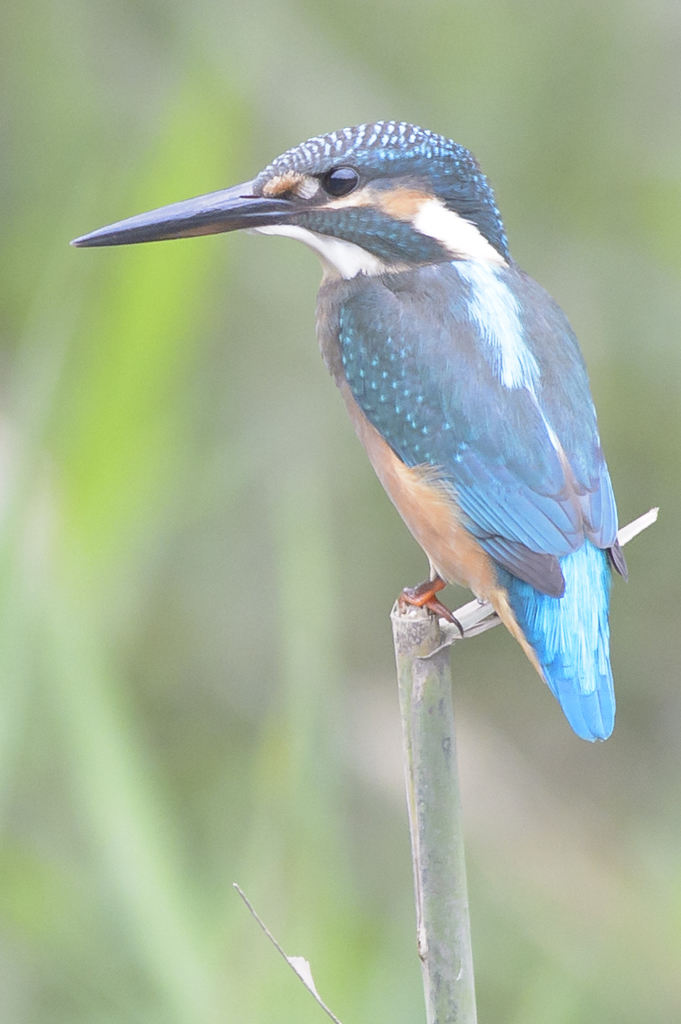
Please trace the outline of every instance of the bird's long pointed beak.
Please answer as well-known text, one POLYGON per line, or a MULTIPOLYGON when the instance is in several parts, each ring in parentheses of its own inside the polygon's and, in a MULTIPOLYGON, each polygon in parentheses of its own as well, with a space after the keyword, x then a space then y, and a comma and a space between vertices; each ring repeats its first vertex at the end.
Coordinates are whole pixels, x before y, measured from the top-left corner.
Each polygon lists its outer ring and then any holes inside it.
POLYGON ((253 181, 237 186, 166 206, 114 223, 73 240, 71 244, 78 247, 112 246, 186 237, 252 228, 283 222, 296 212, 294 204, 288 200, 253 195, 253 181))

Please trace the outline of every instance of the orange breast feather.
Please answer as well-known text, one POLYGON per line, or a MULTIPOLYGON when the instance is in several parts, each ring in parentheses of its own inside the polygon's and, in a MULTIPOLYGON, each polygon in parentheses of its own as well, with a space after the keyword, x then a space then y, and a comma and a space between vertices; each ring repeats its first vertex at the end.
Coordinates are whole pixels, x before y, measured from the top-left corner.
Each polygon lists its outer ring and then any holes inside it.
POLYGON ((435 469, 430 466, 408 467, 395 453, 359 408, 347 384, 341 383, 341 392, 356 431, 383 486, 412 534, 426 554, 437 573, 448 582, 466 586, 479 598, 490 602, 505 625, 520 644, 539 674, 543 675, 535 654, 518 625, 509 604, 505 589, 498 584, 493 561, 463 524, 454 493, 439 480, 435 469))

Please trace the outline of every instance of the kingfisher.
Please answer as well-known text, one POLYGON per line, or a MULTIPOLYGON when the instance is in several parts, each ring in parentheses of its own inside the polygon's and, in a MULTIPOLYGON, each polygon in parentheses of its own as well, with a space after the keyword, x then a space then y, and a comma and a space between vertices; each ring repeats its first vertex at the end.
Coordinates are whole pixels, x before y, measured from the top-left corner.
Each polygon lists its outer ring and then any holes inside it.
POLYGON ((576 735, 590 741, 607 739, 614 727, 615 703, 609 648, 611 567, 626 578, 626 564, 617 539, 617 512, 583 357, 567 318, 552 298, 513 261, 492 188, 470 150, 441 135, 406 122, 378 121, 314 137, 279 156, 249 182, 128 218, 73 240, 75 246, 110 246, 241 230, 296 238, 316 252, 324 270, 317 303, 317 333, 323 358, 340 391, 356 431, 385 490, 430 562, 430 579, 403 592, 402 600, 454 619, 436 595, 448 582, 467 586, 479 600, 489 602, 559 702, 576 735))

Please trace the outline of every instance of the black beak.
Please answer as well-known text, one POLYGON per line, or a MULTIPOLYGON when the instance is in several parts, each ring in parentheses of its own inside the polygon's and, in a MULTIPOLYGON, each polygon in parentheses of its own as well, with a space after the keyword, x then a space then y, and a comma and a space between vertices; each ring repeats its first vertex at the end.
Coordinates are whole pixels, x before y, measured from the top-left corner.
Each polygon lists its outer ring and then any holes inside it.
POLYGON ((78 247, 112 246, 218 233, 282 223, 299 211, 292 201, 253 195, 253 181, 234 187, 156 209, 107 226, 73 240, 71 244, 78 247))

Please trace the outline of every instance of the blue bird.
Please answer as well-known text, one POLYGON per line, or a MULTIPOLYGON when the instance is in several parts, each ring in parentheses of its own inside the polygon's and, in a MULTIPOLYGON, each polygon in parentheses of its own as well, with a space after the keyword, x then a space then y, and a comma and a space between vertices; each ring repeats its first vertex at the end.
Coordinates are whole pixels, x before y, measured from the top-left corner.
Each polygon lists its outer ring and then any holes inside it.
POLYGON ((380 481, 430 562, 430 580, 404 593, 405 599, 451 616, 435 596, 447 582, 466 585, 479 599, 489 601, 560 703, 573 730, 585 740, 607 739, 614 726, 615 702, 609 652, 608 608, 612 566, 626 578, 626 564, 617 540, 617 513, 584 363, 575 335, 559 306, 512 259, 492 190, 471 152, 449 139, 406 122, 380 121, 312 138, 275 159, 251 182, 127 219, 74 240, 77 246, 117 245, 245 229, 299 239, 316 252, 324 268, 317 309, 317 329, 322 353, 380 481))

